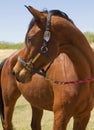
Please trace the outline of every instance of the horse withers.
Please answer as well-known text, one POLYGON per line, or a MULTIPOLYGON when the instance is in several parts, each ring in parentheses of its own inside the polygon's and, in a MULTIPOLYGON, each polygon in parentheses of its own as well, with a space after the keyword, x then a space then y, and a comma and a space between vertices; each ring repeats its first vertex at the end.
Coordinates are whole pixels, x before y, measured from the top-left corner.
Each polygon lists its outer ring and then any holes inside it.
POLYGON ((4 108, 3 111, 4 114, 3 121, 4 130, 12 130, 12 125, 11 121, 15 103, 21 93, 32 106, 32 110, 33 114, 31 124, 32 130, 41 130, 41 120, 43 113, 43 109, 53 111, 54 117, 53 130, 66 130, 67 125, 71 117, 74 117, 73 130, 85 130, 90 117, 90 114, 94 104, 94 88, 93 90, 94 83, 86 79, 91 79, 94 75, 94 59, 93 61, 94 54, 85 37, 74 24, 70 18, 66 14, 62 12, 57 10, 53 10, 48 12, 47 11, 41 12, 29 6, 27 8, 34 17, 31 22, 27 31, 25 41, 25 47, 18 52, 10 56, 5 63, 2 69, 1 78, 1 85, 3 101, 4 108))

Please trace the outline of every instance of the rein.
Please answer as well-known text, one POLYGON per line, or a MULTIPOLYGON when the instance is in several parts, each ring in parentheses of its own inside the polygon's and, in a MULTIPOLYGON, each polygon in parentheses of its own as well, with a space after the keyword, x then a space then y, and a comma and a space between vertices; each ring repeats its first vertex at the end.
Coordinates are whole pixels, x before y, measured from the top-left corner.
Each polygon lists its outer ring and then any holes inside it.
MULTIPOLYGON (((44 77, 45 79, 46 80, 51 82, 55 84, 62 85, 66 85, 70 84, 68 85, 75 84, 80 84, 84 83, 93 82, 94 80, 94 78, 90 78, 81 80, 77 80, 73 81, 75 80, 71 81, 63 81, 55 80, 46 76, 46 73, 50 67, 50 66, 52 63, 52 61, 46 69, 46 71, 43 70, 39 71, 35 69, 32 70, 32 72, 36 73, 44 77)), ((26 62, 22 61, 20 61, 24 63, 21 63, 25 65, 23 66, 26 66, 26 62)), ((21 60, 20 58, 19 60, 21 60)))
POLYGON ((80 84, 89 82, 93 82, 94 80, 94 78, 90 78, 81 80, 69 81, 60 81, 52 79, 48 77, 45 77, 45 80, 47 80, 55 84, 61 85, 65 85, 69 84, 67 85, 76 84, 80 84))

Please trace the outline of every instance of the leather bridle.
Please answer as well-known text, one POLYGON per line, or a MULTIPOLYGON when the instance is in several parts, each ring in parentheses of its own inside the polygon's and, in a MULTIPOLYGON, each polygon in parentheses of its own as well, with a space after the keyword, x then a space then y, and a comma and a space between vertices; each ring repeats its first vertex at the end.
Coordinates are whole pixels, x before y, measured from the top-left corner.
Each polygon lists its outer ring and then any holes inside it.
MULTIPOLYGON (((44 41, 41 48, 39 52, 34 58, 35 59, 31 60, 27 63, 19 57, 18 56, 18 61, 22 64, 24 68, 31 72, 32 72, 36 73, 45 77, 45 79, 55 84, 61 85, 74 84, 79 84, 83 83, 92 82, 94 81, 94 77, 93 77, 86 79, 82 79, 74 81, 64 81, 66 82, 62 81, 55 80, 46 76, 46 73, 47 71, 50 67, 53 61, 54 60, 51 60, 49 56, 48 55, 48 45, 51 35, 51 30, 50 32, 51 24, 51 17, 53 13, 52 12, 48 12, 47 20, 46 27, 44 34, 43 41, 44 39, 44 41), (46 69, 44 70, 45 69, 39 70, 36 69, 36 67, 35 69, 33 65, 35 62, 41 55, 47 55, 45 56, 49 57, 50 61, 50 62, 46 69)), ((64 12, 64 16, 66 16, 65 14, 64 12)))
POLYGON ((27 63, 19 57, 18 56, 18 61, 22 64, 24 68, 28 70, 29 72, 33 72, 41 75, 45 77, 46 77, 46 73, 52 63, 52 61, 48 55, 48 45, 51 35, 51 29, 50 31, 51 25, 51 19, 52 13, 50 12, 48 12, 46 26, 43 38, 43 43, 40 50, 37 55, 32 59, 34 60, 31 60, 28 62, 27 63), (38 69, 34 68, 34 64, 36 61, 41 55, 44 55, 49 58, 50 62, 45 71, 44 69, 43 69, 39 71, 38 69))

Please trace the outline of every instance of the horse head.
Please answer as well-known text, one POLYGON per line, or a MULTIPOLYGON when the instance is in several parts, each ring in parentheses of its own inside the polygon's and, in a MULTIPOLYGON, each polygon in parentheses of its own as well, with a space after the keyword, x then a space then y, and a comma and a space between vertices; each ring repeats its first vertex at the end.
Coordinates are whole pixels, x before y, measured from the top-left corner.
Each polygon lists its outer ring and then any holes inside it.
POLYGON ((34 16, 29 26, 28 30, 26 34, 25 43, 25 50, 23 49, 21 53, 21 55, 19 55, 18 60, 16 64, 13 69, 13 72, 18 80, 21 82, 26 82, 31 79, 32 75, 35 73, 45 76, 46 74, 47 69, 49 68, 53 60, 62 52, 63 52, 70 40, 71 40, 69 36, 71 35, 72 31, 70 31, 70 27, 73 28, 75 26, 70 18, 65 13, 58 10, 52 10, 48 12, 46 11, 41 12, 36 9, 35 9, 30 6, 26 6, 26 7, 33 16, 34 16))

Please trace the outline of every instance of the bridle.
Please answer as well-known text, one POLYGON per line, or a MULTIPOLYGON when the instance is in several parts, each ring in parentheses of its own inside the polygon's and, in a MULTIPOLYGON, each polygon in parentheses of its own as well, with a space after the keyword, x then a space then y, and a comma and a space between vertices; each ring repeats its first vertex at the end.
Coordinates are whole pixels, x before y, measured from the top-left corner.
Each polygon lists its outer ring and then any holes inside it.
POLYGON ((34 60, 31 60, 27 63, 19 57, 18 56, 18 61, 22 64, 24 68, 28 70, 29 72, 33 72, 38 74, 44 77, 45 77, 46 80, 51 82, 55 84, 62 85, 63 85, 78 84, 90 82, 93 82, 94 81, 94 77, 93 77, 86 79, 82 79, 74 81, 60 81, 52 79, 46 76, 46 73, 50 67, 53 61, 53 59, 52 61, 48 55, 48 44, 51 37, 51 29, 50 31, 51 25, 51 17, 53 13, 52 12, 48 12, 47 20, 46 25, 46 26, 43 38, 43 43, 40 50, 37 55, 32 59, 34 60), (36 61, 41 55, 45 55, 50 59, 50 63, 49 64, 45 70, 44 69, 38 70, 35 68, 34 69, 34 65, 33 65, 36 61))
POLYGON ((51 64, 52 64, 53 60, 51 60, 48 54, 48 44, 51 37, 51 29, 50 31, 51 25, 51 19, 52 13, 50 12, 48 12, 46 26, 43 38, 43 43, 40 50, 37 54, 33 59, 34 60, 31 60, 27 63, 19 57, 18 56, 18 61, 22 64, 24 68, 28 70, 29 72, 33 72, 43 76, 46 77, 46 73, 48 69, 49 69, 51 64), (34 69, 34 64, 36 61, 41 55, 44 55, 49 58, 50 62, 45 70, 44 69, 38 70, 35 68, 34 69))

